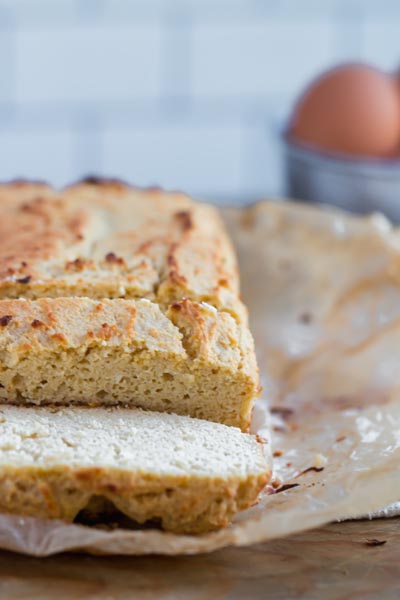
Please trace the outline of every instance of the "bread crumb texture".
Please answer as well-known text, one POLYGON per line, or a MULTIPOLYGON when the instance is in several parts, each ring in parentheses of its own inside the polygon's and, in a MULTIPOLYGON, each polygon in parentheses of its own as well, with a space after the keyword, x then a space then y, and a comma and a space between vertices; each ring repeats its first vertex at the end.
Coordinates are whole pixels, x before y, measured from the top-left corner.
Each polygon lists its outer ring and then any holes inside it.
POLYGON ((0 512, 73 521, 80 511, 88 508, 99 498, 113 503, 116 508, 139 523, 157 520, 165 530, 180 533, 201 533, 225 526, 237 512, 251 506, 270 477, 270 465, 263 453, 262 446, 254 436, 243 434, 239 429, 201 420, 169 414, 122 408, 43 408, 0 405, 0 512))
POLYGON ((118 182, 96 180, 75 185, 59 192, 43 184, 16 182, 0 186, 2 217, 0 221, 0 401, 21 404, 81 404, 98 405, 127 404, 154 410, 175 412, 236 426, 248 431, 254 398, 258 395, 258 370, 245 307, 239 300, 237 266, 235 256, 216 209, 208 205, 194 202, 184 195, 132 188, 118 182))

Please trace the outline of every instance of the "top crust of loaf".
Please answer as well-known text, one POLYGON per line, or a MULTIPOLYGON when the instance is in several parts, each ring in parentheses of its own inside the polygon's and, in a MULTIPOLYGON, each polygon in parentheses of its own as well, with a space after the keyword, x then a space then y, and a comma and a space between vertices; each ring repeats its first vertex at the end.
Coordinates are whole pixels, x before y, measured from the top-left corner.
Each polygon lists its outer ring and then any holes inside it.
POLYGON ((0 298, 27 298, 81 296, 97 299, 108 298, 148 298, 165 307, 185 297, 198 302, 204 301, 237 315, 243 316, 243 309, 238 299, 238 274, 235 256, 216 209, 209 205, 194 202, 183 194, 162 192, 156 189, 136 189, 116 181, 101 181, 91 179, 58 192, 45 184, 18 182, 0 185, 0 298))
POLYGON ((236 322, 231 315, 223 311, 218 311, 205 303, 199 304, 186 300, 174 304, 165 315, 158 305, 146 299, 134 300, 117 299, 97 301, 86 298, 58 298, 33 300, 0 300, 0 359, 3 364, 14 364, 18 356, 27 352, 37 354, 42 350, 68 349, 102 345, 145 349, 152 353, 166 353, 177 358, 199 359, 206 363, 229 368, 234 373, 239 369, 243 375, 252 376, 257 368, 252 360, 254 353, 252 340, 246 327, 236 322))

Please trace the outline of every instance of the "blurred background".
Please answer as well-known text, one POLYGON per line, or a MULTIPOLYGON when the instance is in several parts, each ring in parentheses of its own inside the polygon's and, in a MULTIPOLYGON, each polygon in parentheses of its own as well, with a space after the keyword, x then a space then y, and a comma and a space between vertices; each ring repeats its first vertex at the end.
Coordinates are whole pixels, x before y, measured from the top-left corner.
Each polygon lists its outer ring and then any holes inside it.
POLYGON ((248 0, 0 0, 0 178, 28 177, 45 178, 58 186, 92 173, 118 177, 140 185, 156 184, 169 188, 186 190, 195 196, 225 203, 247 202, 263 196, 283 193, 282 157, 280 135, 295 99, 304 87, 320 70, 347 59, 364 60, 390 71, 398 67, 400 54, 400 1, 394 0, 285 0, 276 1, 248 0))

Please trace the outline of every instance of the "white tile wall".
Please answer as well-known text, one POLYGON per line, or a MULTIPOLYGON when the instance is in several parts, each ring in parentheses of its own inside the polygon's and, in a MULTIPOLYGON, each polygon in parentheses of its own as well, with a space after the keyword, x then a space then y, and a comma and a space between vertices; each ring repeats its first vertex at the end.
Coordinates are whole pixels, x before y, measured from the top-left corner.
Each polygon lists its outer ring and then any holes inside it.
POLYGON ((0 0, 0 179, 18 176, 45 177, 57 184, 94 172, 123 177, 138 184, 159 184, 223 201, 249 201, 259 196, 279 193, 283 190, 280 136, 295 96, 318 71, 337 61, 365 59, 392 70, 400 61, 400 3, 396 0, 270 0, 56 0, 0 0))
POLYGON ((32 31, 24 29, 17 33, 16 54, 17 102, 90 103, 122 99, 128 100, 137 98, 159 95, 161 78, 161 32, 158 26, 127 26, 123 25, 113 28, 88 24, 72 28, 63 26, 50 30, 39 28, 32 31))
POLYGON ((247 130, 243 138, 243 147, 242 160, 243 162, 241 192, 238 198, 248 196, 251 198, 263 197, 268 189, 269 194, 281 193, 282 189, 282 150, 280 140, 275 128, 269 127, 267 123, 263 126, 257 125, 252 127, 247 130))
POLYGON ((379 66, 385 69, 392 70, 400 69, 400 10, 398 20, 390 23, 372 18, 367 20, 364 25, 364 30, 362 52, 362 57, 368 61, 373 61, 379 66))
POLYGON ((104 150, 104 163, 106 172, 136 182, 140 185, 149 185, 161 183, 168 188, 186 190, 192 194, 209 196, 213 194, 222 195, 236 194, 240 190, 242 178, 242 131, 241 127, 229 128, 214 127, 208 128, 204 127, 200 128, 185 125, 165 128, 119 131, 107 130, 103 138, 104 150))
MULTIPOLYGON (((14 51, 15 47, 15 40, 13 34, 6 29, 0 29, 0 103, 11 103, 15 96, 15 59, 14 61, 15 53, 14 51)), ((0 20, 1 18, 1 12, 0 14, 0 20)))
POLYGON ((300 23, 281 21, 277 23, 271 19, 263 23, 254 22, 229 25, 220 24, 204 25, 197 27, 194 32, 193 69, 193 92, 198 95, 251 96, 267 96, 277 91, 292 94, 298 92, 302 85, 320 70, 331 64, 335 57, 333 42, 334 25, 327 22, 313 21, 309 23, 300 23))
POLYGON ((29 178, 42 180, 49 178, 57 185, 61 185, 74 178, 73 159, 74 142, 73 133, 69 131, 39 132, 33 132, 29 130, 20 130, 18 131, 2 131, 0 137, 0 155, 1 175, 2 179, 29 178), (51 164, 51 171, 48 169, 51 164))
POLYGON ((15 24, 19 27, 28 27, 37 26, 46 23, 46 25, 55 24, 77 24, 77 2, 69 0, 1 0, 0 7, 8 11, 12 14, 15 24))

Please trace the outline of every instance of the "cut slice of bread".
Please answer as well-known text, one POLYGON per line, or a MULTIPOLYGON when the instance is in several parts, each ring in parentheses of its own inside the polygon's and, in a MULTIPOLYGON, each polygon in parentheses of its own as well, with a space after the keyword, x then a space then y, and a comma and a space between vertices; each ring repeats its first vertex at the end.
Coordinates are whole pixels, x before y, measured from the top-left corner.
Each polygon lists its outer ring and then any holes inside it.
POLYGON ((169 414, 143 411, 139 409, 75 408, 57 409, 0 405, 0 512, 73 521, 87 506, 90 511, 100 497, 140 524, 156 520, 165 531, 184 533, 200 533, 225 526, 237 512, 252 505, 270 477, 270 465, 264 454, 262 445, 253 436, 241 433, 239 429, 196 419, 169 414))
POLYGON ((246 326, 236 321, 230 314, 217 310, 209 305, 186 300, 173 304, 165 315, 159 305, 146 299, 138 300, 115 299, 98 301, 85 298, 57 298, 34 300, 0 300, 0 401, 22 404, 74 404, 99 405, 124 404, 152 410, 173 412, 223 423, 247 429, 250 421, 253 399, 258 392, 254 377, 256 370, 252 339, 246 326))

